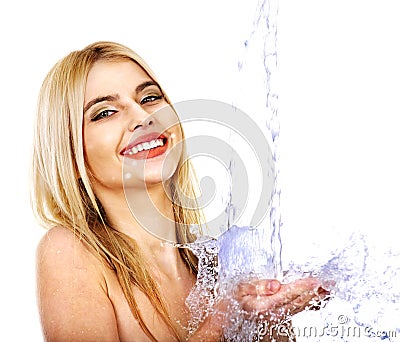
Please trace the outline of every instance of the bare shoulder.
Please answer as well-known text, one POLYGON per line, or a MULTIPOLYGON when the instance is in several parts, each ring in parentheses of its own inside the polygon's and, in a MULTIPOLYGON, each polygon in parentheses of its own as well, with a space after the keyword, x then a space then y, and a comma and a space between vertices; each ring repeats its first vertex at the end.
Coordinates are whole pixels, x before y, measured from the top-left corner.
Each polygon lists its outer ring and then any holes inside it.
POLYGON ((86 245, 71 231, 63 227, 56 227, 49 230, 40 241, 37 250, 37 278, 38 300, 43 329, 46 340, 51 341, 99 340, 104 341, 118 340, 117 325, 113 308, 108 296, 106 283, 103 274, 104 265, 86 245))
POLYGON ((97 259, 94 254, 82 240, 77 237, 71 230, 61 226, 56 226, 58 227, 51 228, 42 238, 39 243, 37 250, 37 258, 38 262, 71 262, 82 267, 85 262, 93 262, 97 259))

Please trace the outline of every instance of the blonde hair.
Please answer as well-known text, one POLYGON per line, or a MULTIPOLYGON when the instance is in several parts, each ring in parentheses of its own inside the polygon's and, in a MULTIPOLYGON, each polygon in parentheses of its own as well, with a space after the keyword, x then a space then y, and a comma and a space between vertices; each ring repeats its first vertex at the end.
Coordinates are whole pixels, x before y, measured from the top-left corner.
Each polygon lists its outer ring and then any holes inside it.
MULTIPOLYGON (((144 322, 132 291, 132 285, 136 286, 146 294, 154 307, 173 332, 177 335, 165 303, 154 280, 146 268, 144 259, 136 242, 111 226, 100 203, 93 192, 85 165, 82 130, 84 97, 87 76, 94 63, 101 60, 115 61, 129 59, 140 65, 150 78, 157 82, 154 74, 141 57, 123 45, 111 42, 96 42, 79 51, 72 52, 56 64, 48 74, 44 81, 40 92, 35 123, 31 199, 34 212, 41 224, 48 228, 59 225, 66 227, 92 247, 98 255, 116 274, 132 313, 145 333, 152 339, 156 340, 144 322)), ((180 199, 181 193, 195 198, 195 192, 191 166, 183 153, 176 172, 172 179, 172 194, 174 214, 178 229, 177 233, 178 241, 183 243, 194 241, 193 237, 185 228, 189 224, 201 224, 200 210, 185 209, 180 199)), ((197 258, 186 248, 180 248, 181 257, 193 273, 197 273, 197 258)), ((166 102, 171 103, 166 96, 166 102)))

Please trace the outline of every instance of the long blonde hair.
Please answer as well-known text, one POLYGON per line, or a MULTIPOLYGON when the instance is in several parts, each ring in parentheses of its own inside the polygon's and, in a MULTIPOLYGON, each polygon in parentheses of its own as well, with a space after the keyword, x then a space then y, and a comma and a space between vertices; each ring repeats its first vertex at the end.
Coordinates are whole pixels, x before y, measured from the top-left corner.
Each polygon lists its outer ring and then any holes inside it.
MULTIPOLYGON (((136 242, 110 225, 101 204, 97 199, 92 189, 85 165, 82 130, 84 97, 87 76, 94 63, 101 60, 115 61, 129 59, 140 65, 150 78, 157 82, 154 74, 142 58, 125 46, 111 42, 96 42, 79 51, 72 52, 56 64, 48 74, 44 81, 40 92, 35 123, 31 199, 34 212, 42 225, 48 228, 59 225, 66 227, 95 250, 100 259, 115 271, 132 313, 145 333, 152 339, 156 340, 144 321, 132 291, 132 285, 136 286, 146 294, 154 307, 173 332, 177 335, 165 302, 161 295, 157 285, 145 266, 145 261, 136 242)), ((195 191, 190 164, 183 153, 172 182, 173 207, 178 229, 177 235, 180 242, 192 242, 194 238, 185 228, 188 224, 201 223, 200 211, 184 209, 178 196, 183 192, 176 190, 177 186, 187 195, 195 197, 195 191)), ((180 248, 180 253, 182 258, 192 272, 197 273, 197 259, 187 248, 180 248)), ((171 103, 166 96, 166 102, 171 103)))

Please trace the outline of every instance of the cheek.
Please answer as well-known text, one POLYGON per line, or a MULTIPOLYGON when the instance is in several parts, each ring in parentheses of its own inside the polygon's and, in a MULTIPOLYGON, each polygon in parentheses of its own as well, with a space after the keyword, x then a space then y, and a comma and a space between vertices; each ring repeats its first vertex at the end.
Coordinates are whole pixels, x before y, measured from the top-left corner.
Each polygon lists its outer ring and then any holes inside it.
POLYGON ((116 155, 116 151, 118 144, 116 137, 108 131, 108 132, 103 131, 101 132, 96 131, 94 132, 89 131, 84 133, 84 149, 86 162, 92 174, 96 177, 102 178, 114 170, 115 170, 116 155))
POLYGON ((182 129, 179 125, 175 130, 174 134, 175 132, 177 139, 178 142, 182 142, 183 138, 182 129))
POLYGON ((88 130, 84 135, 84 145, 85 151, 89 157, 105 157, 110 156, 110 152, 112 151, 114 152, 117 146, 118 142, 118 138, 108 130, 88 130))
POLYGON ((181 145, 184 139, 183 138, 183 131, 181 126, 179 125, 174 125, 170 130, 174 146, 175 145, 181 145))

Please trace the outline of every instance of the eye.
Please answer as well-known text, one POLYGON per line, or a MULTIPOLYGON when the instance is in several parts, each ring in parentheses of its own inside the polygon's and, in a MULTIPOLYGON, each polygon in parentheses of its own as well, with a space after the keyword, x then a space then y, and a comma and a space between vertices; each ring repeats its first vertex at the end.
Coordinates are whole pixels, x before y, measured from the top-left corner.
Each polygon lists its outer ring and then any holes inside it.
POLYGON ((116 110, 106 109, 108 110, 104 110, 95 115, 91 120, 92 121, 97 121, 108 117, 112 115, 118 111, 116 110))
POLYGON ((142 104, 142 105, 147 103, 156 102, 164 98, 163 97, 162 95, 149 95, 144 97, 140 100, 140 104, 142 104))

